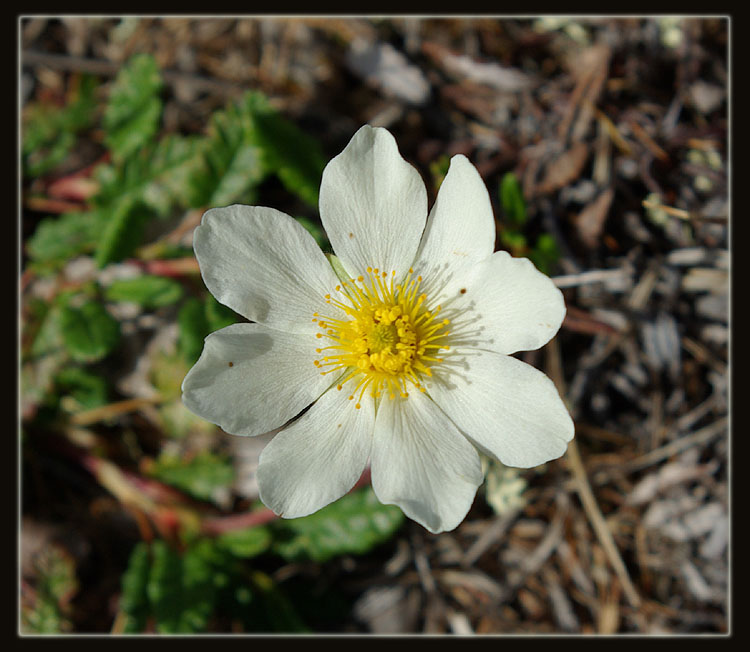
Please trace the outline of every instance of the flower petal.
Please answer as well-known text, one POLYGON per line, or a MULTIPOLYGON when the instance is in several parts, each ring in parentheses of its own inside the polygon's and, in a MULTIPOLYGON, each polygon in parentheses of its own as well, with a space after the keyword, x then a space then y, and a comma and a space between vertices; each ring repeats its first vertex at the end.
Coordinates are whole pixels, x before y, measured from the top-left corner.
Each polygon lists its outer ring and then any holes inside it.
POLYGON ((531 261, 525 258, 514 258, 504 251, 499 251, 459 274, 446 285, 439 301, 443 303, 445 317, 450 319, 455 342, 463 341, 476 347, 504 354, 537 349, 547 343, 558 331, 564 318, 566 310, 562 293, 547 276, 537 270, 531 261))
POLYGON ((427 198, 425 186, 417 170, 400 156, 395 139, 387 130, 366 125, 357 131, 343 151, 329 162, 323 173, 319 200, 321 220, 335 252, 348 272, 354 277, 365 273, 368 266, 390 272, 394 269, 400 278, 413 263, 427 215, 427 198))
POLYGON ((436 201, 430 212, 414 267, 425 280, 421 288, 429 295, 443 282, 463 266, 480 261, 493 253, 495 242, 495 227, 494 216, 487 188, 476 169, 464 155, 456 155, 451 160, 449 169, 439 189, 436 201))
POLYGON ((284 424, 319 397, 332 382, 331 376, 323 376, 312 362, 319 356, 315 353, 316 339, 273 330, 259 324, 240 323, 231 325, 211 334, 206 338, 203 351, 199 359, 186 376, 182 385, 182 401, 191 412, 219 426, 228 433, 238 435, 256 435, 265 433, 284 424))
POLYGON ((475 351, 459 361, 465 368, 449 374, 437 373, 425 385, 431 397, 467 437, 478 446, 480 450, 498 459, 505 465, 526 468, 536 466, 563 455, 574 433, 574 424, 551 379, 535 368, 514 358, 487 351, 475 351))
POLYGON ((194 248, 205 284, 216 299, 251 320, 290 332, 302 333, 317 330, 312 321, 313 313, 325 305, 324 295, 332 290, 338 282, 330 265, 311 235, 296 221, 282 212, 266 207, 234 205, 228 207, 211 209, 204 214, 201 224, 194 232, 194 248))
POLYGON ((376 419, 371 462, 372 484, 376 495, 382 503, 398 505, 407 516, 418 522, 433 533, 454 529, 463 519, 471 506, 477 489, 483 478, 480 459, 476 450, 439 408, 423 393, 415 391, 406 399, 381 400, 376 419))
POLYGON ((312 513, 341 497, 353 487, 365 468, 370 452, 375 416, 373 400, 368 395, 361 400, 361 409, 355 409, 346 392, 333 389, 327 392, 298 420, 277 434, 262 452, 257 473, 261 500, 276 513, 288 518, 302 517, 312 513))

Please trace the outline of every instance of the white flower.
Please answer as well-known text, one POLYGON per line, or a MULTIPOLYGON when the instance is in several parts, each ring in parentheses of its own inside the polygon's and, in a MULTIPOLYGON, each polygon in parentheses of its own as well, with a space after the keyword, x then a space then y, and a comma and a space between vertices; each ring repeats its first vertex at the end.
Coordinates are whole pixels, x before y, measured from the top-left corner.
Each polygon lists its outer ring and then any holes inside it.
POLYGON ((563 455, 575 428, 550 378, 509 354, 541 347, 555 335, 566 313, 562 293, 530 261, 494 251, 495 225, 488 193, 475 167, 462 155, 455 156, 428 216, 426 188, 417 171, 400 156, 395 140, 386 129, 363 126, 324 170, 320 192, 320 216, 343 272, 337 273, 311 236, 296 220, 272 208, 236 205, 207 211, 194 235, 194 247, 206 287, 218 300, 255 323, 237 323, 207 336, 201 357, 183 381, 183 402, 190 410, 233 434, 255 436, 280 427, 312 406, 275 436, 261 453, 258 474, 261 501, 286 518, 306 516, 347 493, 370 463, 373 490, 382 503, 394 504, 433 533, 455 528, 465 516, 483 479, 479 451, 515 467, 532 467, 563 455))

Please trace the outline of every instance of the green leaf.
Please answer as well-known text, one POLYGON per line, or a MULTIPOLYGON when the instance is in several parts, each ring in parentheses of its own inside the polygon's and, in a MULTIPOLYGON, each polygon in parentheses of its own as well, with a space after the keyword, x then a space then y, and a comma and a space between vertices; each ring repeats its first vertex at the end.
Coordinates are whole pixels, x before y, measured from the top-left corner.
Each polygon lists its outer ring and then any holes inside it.
POLYGON ((202 144, 203 163, 192 171, 189 187, 189 202, 192 207, 223 206, 235 203, 253 203, 255 188, 269 172, 276 174, 287 188, 311 205, 316 206, 321 176, 326 160, 319 143, 273 109, 264 95, 258 92, 248 92, 238 101, 212 116, 207 136, 202 144))
POLYGON ((118 262, 131 255, 141 243, 146 223, 151 216, 147 209, 139 202, 130 201, 126 199, 114 206, 97 246, 95 254, 96 263, 101 268, 110 263, 118 262))
POLYGON ((404 515, 398 507, 380 504, 370 486, 361 490, 348 494, 314 514, 303 518, 275 521, 271 524, 274 534, 273 550, 287 560, 311 559, 320 563, 341 554, 364 554, 377 545, 389 539, 403 523, 404 515))
POLYGON ((504 215, 514 227, 522 227, 526 222, 527 216, 526 209, 526 205, 520 185, 516 177, 512 172, 508 172, 503 176, 500 186, 500 197, 504 215))
POLYGON ((69 366, 60 370, 55 379, 56 383, 61 390, 74 398, 82 409, 90 409, 106 404, 108 399, 108 387, 105 379, 83 368, 75 366, 69 366))
MULTIPOLYGON (((244 563, 225 546, 220 539, 215 540, 206 538, 189 541, 181 553, 169 547, 164 541, 156 540, 148 546, 142 542, 134 548, 127 570, 123 577, 120 607, 126 617, 124 630, 128 633, 142 633, 148 621, 152 620, 158 633, 166 634, 207 632, 216 618, 244 625, 250 631, 302 632, 307 630, 289 601, 276 586, 271 577, 257 570, 247 571, 244 563)), ((241 556, 246 556, 247 547, 240 545, 237 549, 241 556)))
POLYGON ((187 207, 195 168, 200 165, 200 140, 195 137, 184 137, 176 135, 170 135, 163 138, 158 142, 144 147, 124 161, 97 166, 95 176, 100 186, 99 193, 92 199, 98 206, 111 208, 121 202, 139 202, 161 217, 169 216, 175 207, 187 207))
POLYGON ((240 318, 235 312, 226 306, 218 302, 212 295, 208 295, 205 304, 205 312, 208 326, 208 330, 206 334, 216 331, 238 322, 240 318))
POLYGON ((224 206, 234 203, 252 203, 254 189, 264 177, 267 171, 263 158, 263 153, 253 141, 255 115, 260 110, 267 110, 263 96, 258 93, 248 93, 240 100, 213 114, 210 121, 207 135, 200 144, 201 162, 191 172, 190 182, 187 186, 190 207, 224 206))
POLYGON ((220 535, 217 539, 217 544, 235 556, 242 558, 252 558, 264 552, 270 547, 271 541, 271 534, 268 528, 261 526, 257 526, 239 530, 230 531, 220 535))
POLYGON ((539 270, 543 273, 549 275, 551 274, 560 257, 560 253, 555 238, 550 234, 543 233, 539 235, 534 247, 528 256, 539 270))
POLYGON ((178 314, 179 337, 178 342, 178 349, 188 363, 193 364, 199 357, 203 348, 205 338, 211 333, 238 322, 240 318, 235 312, 217 301, 211 295, 207 295, 205 303, 197 298, 191 297, 184 302, 178 314))
MULTIPOLYGON (((216 426, 187 410, 178 392, 178 396, 176 399, 162 403, 158 406, 158 412, 162 428, 165 436, 177 438, 181 438, 201 432, 208 434, 214 431, 216 426)), ((180 384, 188 370, 187 369, 179 379, 180 384)))
POLYGON ((93 300, 89 300, 80 307, 74 307, 70 304, 63 306, 60 316, 60 327, 65 347, 73 359, 80 362, 93 362, 103 358, 112 351, 118 342, 120 334, 119 324, 106 310, 101 304, 93 300))
POLYGON ((447 173, 450 166, 450 157, 444 154, 443 153, 440 157, 430 163, 429 168, 433 181, 435 187, 439 187, 442 183, 447 173))
POLYGON ((188 547, 181 557, 162 541, 157 540, 152 543, 152 565, 146 591, 156 622, 157 631, 164 634, 204 632, 213 612, 216 588, 213 578, 214 570, 206 555, 205 545, 211 546, 211 542, 200 542, 195 546, 188 547))
POLYGON ((293 606, 277 587, 269 576, 258 570, 251 570, 250 577, 252 585, 259 598, 260 605, 266 620, 274 631, 294 633, 299 633, 308 631, 293 606))
MULTIPOLYGON (((59 352, 64 349, 61 327, 61 318, 62 308, 68 300, 68 295, 58 298, 50 304, 35 301, 33 305, 37 311, 36 317, 39 321, 37 329, 33 336, 33 341, 29 348, 29 355, 34 358, 59 352)), ((24 323, 25 329, 29 324, 24 323)))
POLYGON ((183 289, 181 284, 173 279, 160 276, 148 275, 143 275, 135 278, 114 281, 105 291, 105 296, 108 300, 135 303, 145 308, 158 308, 174 304, 183 296, 183 289))
POLYGON ((148 54, 139 54, 131 58, 119 72, 111 90, 103 121, 105 132, 105 141, 111 150, 114 160, 119 161, 126 158, 148 144, 156 134, 161 119, 162 103, 158 96, 163 85, 158 67, 153 57, 148 54))
POLYGON ((201 452, 191 459, 184 460, 168 455, 161 455, 150 470, 149 474, 163 482, 178 488, 199 499, 210 500, 216 490, 230 485, 234 479, 234 471, 231 459, 208 452, 201 452))
POLYGON ((204 305, 199 299, 192 297, 185 301, 179 311, 177 320, 179 329, 178 348, 188 363, 192 364, 197 361, 202 350, 205 337, 209 334, 210 329, 204 305))
POLYGON ((51 634, 67 632, 72 629, 69 602, 78 589, 74 560, 64 549, 54 544, 44 548, 33 561, 37 577, 35 592, 31 604, 23 604, 21 612, 21 628, 23 632, 37 634, 51 634))
POLYGON ((40 222, 31 238, 26 242, 26 251, 30 259, 39 266, 51 266, 56 268, 67 262, 75 256, 93 251, 105 228, 105 222, 97 211, 65 213, 59 216, 45 218, 40 222))
POLYGON ((296 194, 313 207, 317 207, 322 172, 326 164, 326 158, 318 141, 301 130, 293 123, 274 112, 258 112, 255 118, 254 140, 263 150, 267 166, 277 175, 288 190, 296 194))
POLYGON ((95 92, 99 82, 92 76, 85 75, 76 78, 64 107, 40 103, 31 103, 24 108, 22 119, 22 154, 24 175, 34 177, 46 173, 65 159, 75 142, 76 134, 92 126, 96 117, 96 101, 95 92))
POLYGON ((151 562, 147 543, 141 542, 136 545, 131 553, 127 568, 121 579, 122 589, 119 606, 120 610, 125 614, 124 633, 142 633, 145 629, 150 611, 150 607, 147 589, 149 579, 151 562))
POLYGON ((500 231, 500 240, 503 246, 507 247, 514 256, 521 256, 525 254, 527 245, 526 237, 522 232, 518 231, 504 229, 500 231))

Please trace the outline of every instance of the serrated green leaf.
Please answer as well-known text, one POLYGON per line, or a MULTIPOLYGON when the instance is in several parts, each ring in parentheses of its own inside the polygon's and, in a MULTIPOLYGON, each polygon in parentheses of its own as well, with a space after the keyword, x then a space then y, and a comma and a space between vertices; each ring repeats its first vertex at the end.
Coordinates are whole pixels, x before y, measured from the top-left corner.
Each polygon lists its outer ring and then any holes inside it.
POLYGON ((46 218, 41 221, 33 234, 26 244, 26 251, 33 263, 58 267, 78 255, 93 251, 104 230, 106 224, 99 212, 95 211, 65 213, 59 216, 46 218))
POLYGON ((150 606, 147 589, 151 566, 148 544, 141 542, 136 545, 131 553, 126 570, 121 579, 122 591, 120 599, 119 608, 125 615, 125 620, 123 628, 123 633, 142 633, 146 627, 147 619, 150 613, 150 606))
POLYGON ((141 243, 146 223, 152 214, 139 202, 130 201, 126 199, 113 206, 95 251, 95 261, 100 268, 114 262, 118 262, 131 255, 141 243))
MULTIPOLYGON (((72 149, 76 139, 74 134, 68 131, 62 131, 50 137, 50 141, 44 146, 30 151, 23 158, 25 177, 38 177, 48 172, 64 161, 72 149)), ((46 118, 41 116, 49 112, 41 111, 32 116, 32 120, 39 121, 46 118)))
POLYGON ((156 134, 161 119, 162 103, 158 96, 162 86, 161 76, 156 62, 152 56, 147 54, 139 54, 131 58, 119 72, 112 87, 103 120, 103 126, 105 130, 105 141, 110 148, 114 160, 121 161, 148 144, 156 134))
POLYGON ((94 300, 90 300, 78 308, 68 304, 62 307, 60 315, 60 327, 64 344, 71 357, 78 362, 93 362, 101 359, 111 352, 118 343, 120 334, 119 324, 106 310, 101 304, 94 300))
POLYGON ((56 383, 61 390, 75 399, 82 409, 91 409, 106 404, 108 397, 108 387, 105 379, 81 367, 71 366, 61 369, 55 378, 56 383))
POLYGON ((270 547, 271 541, 271 534, 268 528, 263 526, 258 526, 239 530, 231 531, 221 534, 217 539, 217 544, 235 556, 242 558, 252 558, 264 552, 270 547))
POLYGON ((181 557, 163 542, 157 540, 152 543, 152 565, 147 587, 147 594, 156 622, 157 631, 164 634, 183 633, 194 633, 204 631, 214 608, 215 586, 212 580, 212 567, 198 549, 190 546, 181 557))
POLYGON ((145 308, 159 308, 176 303, 183 296, 183 289, 180 283, 173 279, 161 276, 143 275, 132 279, 115 280, 105 291, 106 300, 135 303, 145 308))
POLYGON ((195 167, 200 164, 200 142, 199 138, 170 135, 163 138, 157 143, 144 147, 124 161, 113 164, 104 164, 97 167, 94 174, 100 186, 99 193, 92 199, 98 206, 110 207, 124 201, 139 202, 161 217, 169 215, 175 207, 187 207, 195 167))
POLYGON ((215 541, 208 539, 200 539, 190 543, 180 555, 161 541, 155 541, 152 547, 152 565, 147 591, 157 630, 161 633, 196 633, 205 631, 210 620, 222 603, 223 592, 237 582, 240 569, 232 557, 217 546, 215 541))
POLYGON ((258 112, 255 117, 254 140, 263 150, 267 167, 276 174, 288 190, 296 194, 311 206, 317 207, 320 184, 323 170, 326 164, 326 158, 318 141, 301 130, 296 125, 275 112, 258 112))
MULTIPOLYGON (((41 308, 37 314, 37 317, 40 321, 32 342, 29 348, 29 353, 31 357, 38 357, 46 354, 58 352, 64 348, 64 344, 60 326, 60 319, 63 305, 65 304, 65 300, 56 300, 50 304, 39 302, 34 302, 38 308, 41 308)), ((24 323, 24 327, 29 326, 24 323)))
POLYGON ((527 217, 526 208, 526 203, 519 183, 516 177, 512 172, 508 172, 503 176, 500 186, 500 197, 504 215, 511 225, 517 228, 522 227, 526 222, 527 217))
POLYGON ((271 577, 256 570, 247 571, 243 562, 218 539, 200 538, 188 542, 181 553, 169 547, 164 541, 156 540, 149 545, 138 544, 131 555, 128 569, 123 577, 123 586, 120 608, 125 614, 125 632, 130 633, 142 632, 148 620, 152 621, 157 631, 162 634, 199 633, 207 631, 213 619, 220 618, 242 623, 250 631, 267 631, 295 632, 307 631, 293 606, 277 587, 271 577))
POLYGON ((261 93, 249 92, 238 101, 212 116, 208 134, 203 144, 203 164, 194 170, 190 185, 190 206, 195 207, 228 205, 232 203, 251 203, 254 189, 269 172, 276 174, 288 189, 310 204, 316 207, 321 176, 326 160, 319 143, 276 112, 261 93))
POLYGON ((207 135, 200 144, 202 162, 192 170, 188 190, 190 207, 223 206, 235 203, 252 203, 254 189, 266 175, 266 169, 262 152, 253 140, 255 115, 258 110, 265 110, 262 97, 259 93, 248 93, 240 100, 213 114, 210 121, 207 135))
POLYGON ((348 494, 314 514, 302 518, 276 521, 272 523, 274 537, 273 550, 287 560, 310 559, 321 562, 342 554, 363 554, 391 537, 404 521, 404 514, 398 507, 380 504, 370 486, 358 491, 348 494))
POLYGON ((62 107, 39 103, 31 103, 24 108, 22 119, 22 154, 24 174, 32 177, 44 174, 65 159, 75 142, 75 135, 93 125, 96 117, 96 101, 95 92, 99 82, 93 77, 85 75, 77 78, 70 92, 66 105, 62 107))
POLYGON ((149 472, 151 476, 180 489, 199 499, 209 500, 216 490, 230 485, 234 479, 234 471, 231 459, 208 452, 202 452, 187 461, 167 455, 161 455, 149 472))

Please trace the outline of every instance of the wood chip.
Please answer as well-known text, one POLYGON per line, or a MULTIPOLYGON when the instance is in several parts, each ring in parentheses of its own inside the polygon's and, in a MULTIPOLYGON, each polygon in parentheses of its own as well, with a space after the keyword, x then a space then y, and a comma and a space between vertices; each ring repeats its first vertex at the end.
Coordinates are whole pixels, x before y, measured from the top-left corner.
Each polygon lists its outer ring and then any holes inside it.
POLYGON ((576 632, 580 631, 580 623, 575 613, 567 593, 562 587, 560 580, 557 574, 548 567, 545 567, 543 574, 544 582, 546 587, 554 618, 561 630, 567 632, 576 632))
POLYGON ((728 274, 725 270, 712 268, 695 267, 697 268, 691 268, 683 278, 682 287, 686 292, 702 292, 707 291, 719 294, 726 294, 728 289, 728 274))
POLYGON ((530 88, 533 84, 532 78, 519 70, 506 67, 492 61, 484 62, 477 61, 468 56, 455 54, 445 47, 435 42, 423 42, 422 51, 443 67, 448 74, 459 80, 465 80, 485 85, 500 91, 517 92, 530 88))
POLYGON ((573 221, 579 236, 583 243, 590 249, 595 249, 599 244, 607 216, 614 197, 614 188, 608 188, 599 194, 597 198, 585 207, 583 211, 576 216, 573 221))
POLYGON ((420 68, 414 65, 400 52, 386 42, 369 42, 359 37, 352 40, 346 60, 350 69, 368 83, 381 90, 385 95, 394 97, 417 106, 424 104, 430 97, 430 85, 420 68))
POLYGON ((462 636, 471 636, 475 633, 468 618, 465 613, 453 611, 449 609, 446 613, 446 618, 451 629, 454 634, 462 636))
POLYGON ((547 165, 544 180, 535 187, 534 194, 548 194, 565 186, 578 179, 589 157, 590 147, 586 142, 576 142, 570 148, 547 165))

